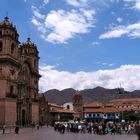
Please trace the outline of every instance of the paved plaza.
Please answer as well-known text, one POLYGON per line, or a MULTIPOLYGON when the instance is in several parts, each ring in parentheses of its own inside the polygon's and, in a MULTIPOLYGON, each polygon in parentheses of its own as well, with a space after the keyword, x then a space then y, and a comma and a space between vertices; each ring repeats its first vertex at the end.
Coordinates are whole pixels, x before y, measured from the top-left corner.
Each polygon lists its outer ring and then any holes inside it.
POLYGON ((62 134, 56 131, 51 127, 44 127, 37 130, 35 127, 34 129, 30 128, 26 128, 20 129, 19 134, 15 134, 13 129, 12 131, 7 130, 6 133, 7 134, 2 134, 2 132, 0 132, 0 140, 137 140, 137 136, 135 135, 123 135, 125 134, 119 135, 109 135, 111 134, 105 135, 97 135, 85 133, 86 134, 76 133, 67 132, 64 134, 62 134))

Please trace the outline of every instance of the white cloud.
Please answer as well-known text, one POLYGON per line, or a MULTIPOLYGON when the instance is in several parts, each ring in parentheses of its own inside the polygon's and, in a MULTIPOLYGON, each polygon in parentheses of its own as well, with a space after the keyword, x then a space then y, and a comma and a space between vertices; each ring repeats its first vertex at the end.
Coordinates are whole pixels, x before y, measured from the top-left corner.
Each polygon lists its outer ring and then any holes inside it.
POLYGON ((84 7, 88 6, 88 4, 89 0, 67 0, 67 2, 68 4, 73 6, 76 7, 84 7))
POLYGON ((93 27, 94 27, 94 22, 95 22, 94 18, 95 12, 94 10, 86 10, 84 9, 67 11, 63 10, 56 10, 58 11, 53 10, 48 13, 48 15, 44 16, 44 15, 40 13, 39 9, 38 9, 35 7, 33 7, 33 15, 32 22, 37 28, 42 33, 41 36, 43 39, 52 43, 67 43, 68 40, 75 37, 77 34, 81 34, 88 33, 90 28, 93 27))
POLYGON ((95 41, 90 44, 93 46, 99 46, 101 44, 99 42, 95 41))
POLYGON ((41 24, 34 16, 31 21, 32 21, 32 23, 36 26, 41 26, 41 24))
POLYGON ((49 2, 49 0, 43 0, 43 2, 46 6, 49 2))
POLYGON ((132 38, 140 38, 140 22, 136 22, 138 23, 131 24, 127 26, 120 26, 114 27, 110 30, 112 31, 108 31, 105 33, 100 35, 99 37, 100 39, 111 38, 117 38, 122 36, 125 35, 132 38))
POLYGON ((45 15, 41 14, 38 8, 34 6, 32 6, 32 9, 34 17, 40 19, 44 19, 45 17, 45 15))
POLYGON ((126 5, 131 9, 138 10, 140 10, 140 0, 124 0, 124 2, 126 2, 128 4, 130 5, 126 5))
POLYGON ((120 17, 119 16, 116 20, 120 23, 124 20, 120 17))
POLYGON ((82 8, 80 7, 84 8, 88 8, 91 7, 89 8, 93 7, 91 8, 95 7, 93 8, 110 6, 108 5, 111 3, 117 2, 116 3, 120 1, 118 0, 105 0, 107 1, 103 0, 67 0, 66 3, 72 6, 78 8, 82 8))
POLYGON ((103 66, 110 67, 114 66, 116 64, 111 63, 101 62, 96 62, 96 64, 103 66))
POLYGON ((109 70, 100 70, 93 72, 86 72, 82 71, 74 73, 73 73, 66 71, 60 71, 56 70, 54 66, 40 66, 40 73, 42 76, 42 78, 40 80, 40 91, 43 91, 41 92, 51 89, 57 89, 61 90, 67 88, 73 88, 81 90, 82 89, 89 88, 93 88, 97 86, 101 86, 107 88, 116 88, 121 84, 124 89, 130 91, 140 89, 140 65, 123 65, 120 67, 115 69, 109 70))

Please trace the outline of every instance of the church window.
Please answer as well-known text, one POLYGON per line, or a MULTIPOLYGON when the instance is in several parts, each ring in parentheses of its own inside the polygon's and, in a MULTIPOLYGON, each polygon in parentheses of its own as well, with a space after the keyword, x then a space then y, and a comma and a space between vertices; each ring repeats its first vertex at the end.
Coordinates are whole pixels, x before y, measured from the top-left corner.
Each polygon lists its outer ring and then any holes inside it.
POLYGON ((1 41, 0 43, 0 52, 2 52, 3 47, 3 43, 1 41))
POLYGON ((27 50, 25 49, 24 48, 24 53, 27 54, 27 50))
POLYGON ((10 94, 14 93, 13 92, 13 85, 11 85, 10 88, 10 94))
POLYGON ((2 67, 0 67, 0 76, 2 73, 2 67))
POLYGON ((15 47, 14 43, 12 43, 11 48, 11 54, 15 53, 14 52, 15 47))
POLYGON ((34 69, 36 66, 36 59, 34 59, 34 69))
POLYGON ((34 94, 34 98, 36 99, 36 91, 34 94))
POLYGON ((0 31, 0 36, 2 36, 2 31, 0 31))
POLYGON ((79 99, 77 99, 77 103, 79 103, 79 99))

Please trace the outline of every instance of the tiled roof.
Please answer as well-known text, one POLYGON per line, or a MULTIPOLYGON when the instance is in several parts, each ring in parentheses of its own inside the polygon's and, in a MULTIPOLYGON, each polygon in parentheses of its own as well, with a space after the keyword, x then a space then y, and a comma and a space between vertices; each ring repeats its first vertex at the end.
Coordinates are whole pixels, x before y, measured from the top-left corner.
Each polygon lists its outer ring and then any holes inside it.
POLYGON ((63 108, 63 107, 54 103, 50 103, 49 101, 48 105, 52 107, 58 107, 63 108))
POLYGON ((86 112, 89 113, 89 112, 92 113, 92 112, 95 113, 110 113, 119 112, 119 109, 115 108, 87 108, 83 111, 86 113, 86 112))
POLYGON ((102 107, 104 105, 102 103, 98 102, 93 102, 88 104, 87 104, 83 107, 102 107))
POLYGON ((106 107, 110 106, 110 107, 114 106, 113 103, 107 103, 103 105, 106 107))
POLYGON ((128 99, 115 99, 110 101, 111 103, 118 102, 134 102, 132 101, 140 102, 140 98, 130 98, 128 99))
POLYGON ((79 112, 72 111, 74 110, 62 109, 55 109, 57 108, 53 109, 49 112, 58 113, 64 113, 77 114, 79 112))
POLYGON ((127 111, 140 111, 140 108, 118 108, 113 107, 109 108, 85 108, 84 112, 87 113, 110 113, 121 112, 124 111, 122 112, 127 111))

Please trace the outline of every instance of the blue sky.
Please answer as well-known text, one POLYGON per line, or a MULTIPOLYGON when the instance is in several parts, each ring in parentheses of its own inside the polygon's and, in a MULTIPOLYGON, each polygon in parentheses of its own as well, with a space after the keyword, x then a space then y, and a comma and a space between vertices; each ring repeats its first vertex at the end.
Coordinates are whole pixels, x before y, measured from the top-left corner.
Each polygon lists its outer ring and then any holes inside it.
POLYGON ((119 87, 120 83, 126 90, 133 90, 140 89, 140 54, 139 56, 140 48, 140 0, 16 0, 12 1, 6 0, 0 0, 0 19, 2 21, 8 11, 8 16, 11 22, 16 25, 16 27, 20 36, 19 40, 22 44, 29 35, 31 39, 38 47, 40 58, 40 74, 43 76, 40 80, 40 92, 54 88, 58 89, 71 88, 79 89, 89 88, 93 88, 97 86, 102 86, 106 88, 112 88, 119 87))

